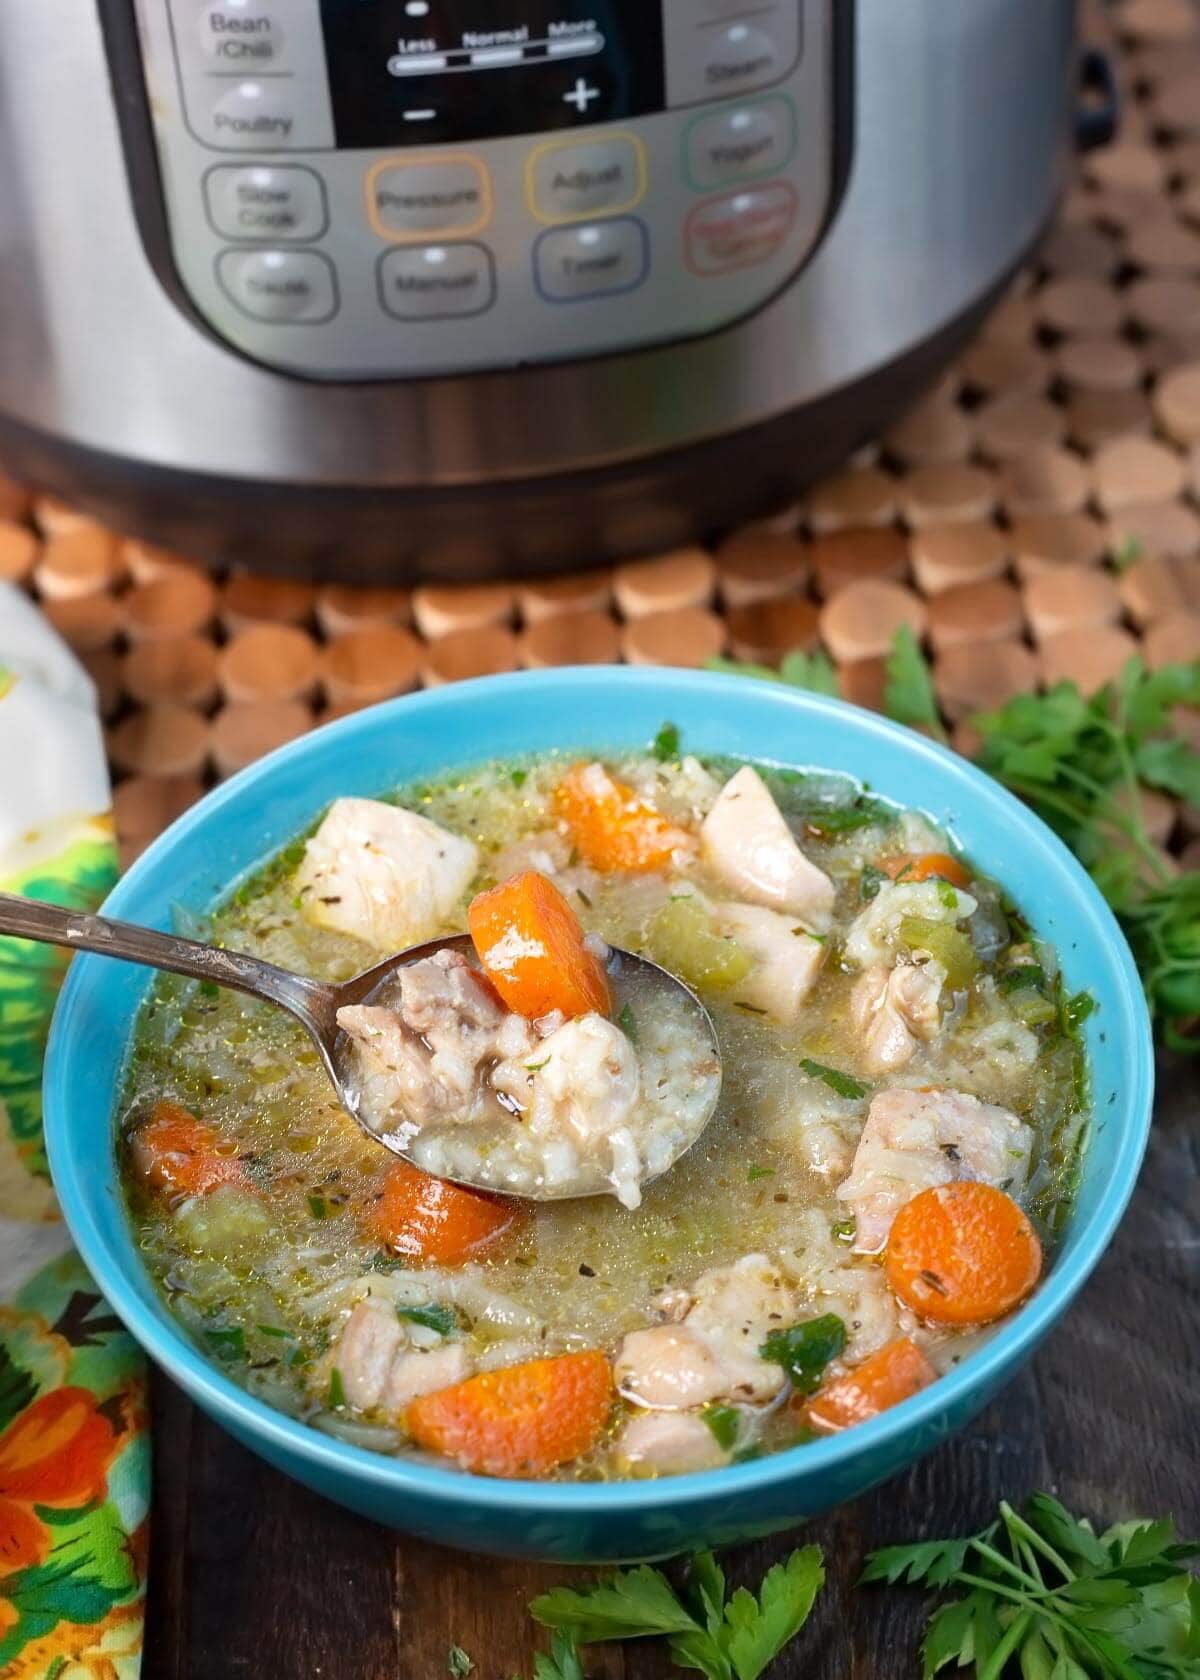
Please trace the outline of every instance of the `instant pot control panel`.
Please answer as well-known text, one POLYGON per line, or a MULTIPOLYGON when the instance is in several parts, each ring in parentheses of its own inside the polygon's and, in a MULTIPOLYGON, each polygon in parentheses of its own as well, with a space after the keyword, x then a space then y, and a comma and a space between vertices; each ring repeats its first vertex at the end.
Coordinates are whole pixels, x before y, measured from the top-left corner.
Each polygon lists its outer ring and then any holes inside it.
POLYGON ((792 279, 818 241, 833 207, 843 43, 830 0, 134 0, 170 255, 192 305, 222 339, 263 364, 316 378, 382 378, 449 373, 585 357, 706 334, 752 313, 792 279))

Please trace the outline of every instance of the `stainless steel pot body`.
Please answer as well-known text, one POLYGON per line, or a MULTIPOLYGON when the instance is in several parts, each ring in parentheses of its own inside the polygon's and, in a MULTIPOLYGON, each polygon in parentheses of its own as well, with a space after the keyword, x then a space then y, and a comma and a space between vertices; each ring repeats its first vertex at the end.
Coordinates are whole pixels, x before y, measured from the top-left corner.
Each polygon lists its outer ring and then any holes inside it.
POLYGON ((651 546, 766 507, 830 464, 918 390, 1035 241, 1058 196, 1070 147, 1075 65, 1074 4, 1062 0, 832 0, 852 36, 845 185, 823 238, 793 282, 739 324, 676 344, 499 371, 376 381, 308 380, 260 366, 202 329, 167 291, 146 254, 117 109, 145 91, 110 85, 98 7, 89 0, 0 8, 0 446, 18 470, 83 498, 127 527, 225 559, 316 570, 371 577, 543 568, 651 546))

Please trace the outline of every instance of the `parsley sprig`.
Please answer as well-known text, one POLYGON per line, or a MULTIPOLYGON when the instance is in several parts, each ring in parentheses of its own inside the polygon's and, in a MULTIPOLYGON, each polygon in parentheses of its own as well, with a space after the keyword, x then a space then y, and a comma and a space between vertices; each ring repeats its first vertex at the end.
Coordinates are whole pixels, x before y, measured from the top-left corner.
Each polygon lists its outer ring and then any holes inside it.
POLYGON ((757 1595, 742 1587, 727 1596, 724 1572, 710 1551, 697 1552, 691 1560, 684 1585, 678 1593, 662 1571, 646 1564, 616 1572, 610 1579, 582 1589, 559 1587, 533 1600, 529 1610, 536 1620, 556 1631, 551 1656, 538 1659, 534 1680, 582 1680, 577 1647, 596 1642, 664 1636, 676 1666, 699 1671, 708 1680, 755 1680, 804 1625, 825 1578, 821 1549, 811 1546, 793 1551, 786 1561, 768 1570, 757 1595))
POLYGON ((1200 1554, 1200 1545, 1178 1541, 1171 1520, 1123 1522, 1098 1536, 1087 1522, 1075 1519, 1051 1495, 1035 1493, 1020 1512, 1002 1501, 997 1521, 975 1536, 884 1548, 871 1554, 860 1579, 966 1590, 934 1611, 921 1649, 925 1680, 952 1664, 974 1664, 977 1680, 1020 1674, 1026 1680, 1197 1680, 1200 1675, 1200 1585, 1188 1572, 1187 1561, 1200 1554))

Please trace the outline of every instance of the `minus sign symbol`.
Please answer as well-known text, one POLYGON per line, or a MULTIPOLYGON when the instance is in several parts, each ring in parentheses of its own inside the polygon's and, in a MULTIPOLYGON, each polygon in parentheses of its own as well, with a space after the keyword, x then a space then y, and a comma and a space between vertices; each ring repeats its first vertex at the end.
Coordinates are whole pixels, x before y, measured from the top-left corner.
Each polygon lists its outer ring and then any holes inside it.
POLYGON ((405 121, 414 122, 430 120, 436 117, 437 113, 435 109, 429 108, 425 109, 408 110, 403 113, 405 121))

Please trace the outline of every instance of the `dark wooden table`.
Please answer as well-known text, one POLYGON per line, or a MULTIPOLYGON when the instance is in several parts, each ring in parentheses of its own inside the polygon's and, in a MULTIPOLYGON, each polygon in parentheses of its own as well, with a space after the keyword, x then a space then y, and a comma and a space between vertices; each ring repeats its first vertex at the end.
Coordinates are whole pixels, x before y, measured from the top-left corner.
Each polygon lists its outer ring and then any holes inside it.
MULTIPOLYGON (((911 1591, 854 1588, 864 1552, 888 1541, 968 1531, 988 1521, 1000 1497, 1019 1499, 1038 1486, 1054 1491, 1071 1508, 1105 1520, 1172 1510, 1187 1533, 1200 1533, 1200 1081, 1196 1067, 1163 1067, 1155 1128, 1139 1186, 1119 1235, 1074 1310, 1008 1391, 967 1430, 898 1479, 803 1531, 825 1549, 830 1579, 806 1630, 770 1674, 773 1680, 902 1680, 919 1672, 920 1598, 911 1591)), ((230 1680, 244 1676, 310 1680, 443 1680, 453 1642, 473 1656, 477 1680, 507 1680, 530 1673, 532 1651, 546 1642, 524 1612, 529 1599, 568 1570, 467 1556, 408 1541, 309 1494, 244 1451, 160 1378, 155 1393, 156 1488, 145 1680, 230 1680)), ((643 1644, 595 1651, 587 1666, 595 1680, 649 1680, 670 1671, 662 1652, 643 1644)), ((798 1540, 794 1533, 733 1551, 724 1560, 732 1576, 753 1582, 798 1540)))

